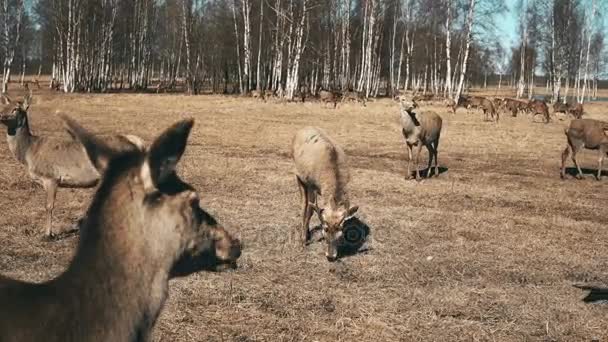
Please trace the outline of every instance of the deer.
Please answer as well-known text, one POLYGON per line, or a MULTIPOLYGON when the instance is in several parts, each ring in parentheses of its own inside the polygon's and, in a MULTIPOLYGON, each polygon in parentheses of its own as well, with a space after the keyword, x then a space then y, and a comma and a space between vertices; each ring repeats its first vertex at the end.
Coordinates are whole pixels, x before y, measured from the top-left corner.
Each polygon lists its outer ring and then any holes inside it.
POLYGON ((342 149, 325 131, 316 127, 305 127, 297 132, 292 141, 292 153, 296 170, 296 178, 301 197, 303 210, 301 233, 302 243, 305 247, 311 237, 311 232, 309 228, 311 216, 316 212, 322 226, 322 231, 327 245, 325 254, 328 261, 332 262, 338 259, 338 247, 343 240, 344 223, 354 216, 358 210, 358 206, 350 206, 347 186, 349 181, 349 172, 346 164, 347 160, 346 155, 342 149), (322 205, 317 202, 317 197, 321 197, 322 205))
POLYGON ((419 114, 412 111, 419 106, 412 100, 405 99, 400 102, 401 109, 400 112, 400 120, 402 128, 402 133, 405 140, 409 158, 406 178, 411 180, 411 165, 413 153, 413 148, 417 147, 415 162, 416 167, 415 174, 416 180, 420 182, 420 175, 418 166, 420 153, 423 145, 427 148, 429 155, 427 178, 430 178, 432 162, 434 157, 435 163, 435 175, 439 176, 438 157, 438 150, 439 142, 442 126, 442 119, 437 113, 430 111, 421 111, 419 114))
POLYGON ((577 162, 576 157, 581 148, 593 150, 598 150, 598 167, 596 179, 601 180, 603 161, 604 157, 608 154, 608 137, 606 133, 608 130, 608 123, 591 119, 575 119, 570 122, 570 126, 565 131, 567 139, 567 145, 562 154, 561 178, 565 180, 565 164, 568 157, 571 153, 573 163, 577 169, 577 179, 583 179, 583 174, 577 162))
POLYGON ((479 108, 483 110, 484 116, 484 120, 488 121, 488 114, 490 114, 492 119, 496 118, 494 119, 497 124, 499 120, 499 114, 496 110, 492 101, 484 97, 476 96, 464 96, 459 98, 458 103, 453 103, 453 111, 455 114, 457 107, 474 108, 479 108))
MULTIPOLYGON (((14 102, 4 95, 9 109, 13 106, 10 114, 3 113, 0 117, 0 122, 7 127, 7 141, 9 149, 18 162, 26 166, 30 178, 36 183, 41 185, 46 190, 46 229, 45 238, 50 240, 56 237, 52 227, 52 220, 56 196, 58 188, 91 188, 96 186, 100 178, 100 173, 89 160, 82 145, 76 140, 72 138, 58 139, 35 135, 31 131, 29 123, 28 112, 32 99, 31 92, 21 101, 14 102)), ((126 150, 138 149, 142 151, 145 147, 144 141, 133 135, 119 135, 108 139, 115 149, 126 150)))
POLYGON ((503 102, 506 109, 512 113, 512 117, 516 117, 519 111, 525 111, 528 107, 528 103, 524 101, 516 99, 510 98, 505 98, 503 102))
POLYGON ((185 150, 194 121, 190 119, 175 123, 158 136, 147 150, 116 151, 70 118, 63 116, 67 129, 83 145, 90 162, 102 170, 101 183, 89 206, 76 252, 65 272, 51 280, 35 284, 0 276, 0 342, 57 341, 151 341, 153 329, 167 299, 170 279, 187 276, 195 272, 224 270, 237 267, 236 263, 241 253, 240 241, 223 228, 211 214, 201 208, 196 190, 177 176, 176 168, 185 150))
POLYGON ((547 104, 543 101, 541 100, 533 99, 528 102, 527 109, 533 116, 534 117, 539 114, 543 115, 544 119, 545 119, 545 123, 549 123, 551 121, 549 111, 547 104))
POLYGON ((570 107, 568 111, 571 115, 572 114, 575 119, 581 119, 584 113, 584 109, 583 104, 578 103, 571 106, 570 107))
POLYGON ((366 101, 364 93, 360 92, 350 91, 346 91, 342 93, 342 103, 347 102, 360 102, 365 108, 366 106, 366 101))
POLYGON ((334 93, 333 92, 324 90, 320 90, 319 93, 319 98, 321 102, 325 104, 332 103, 333 103, 334 110, 337 106, 338 100, 338 96, 334 93))
POLYGON ((250 93, 252 98, 257 99, 259 99, 265 101, 264 92, 259 90, 252 90, 250 93))

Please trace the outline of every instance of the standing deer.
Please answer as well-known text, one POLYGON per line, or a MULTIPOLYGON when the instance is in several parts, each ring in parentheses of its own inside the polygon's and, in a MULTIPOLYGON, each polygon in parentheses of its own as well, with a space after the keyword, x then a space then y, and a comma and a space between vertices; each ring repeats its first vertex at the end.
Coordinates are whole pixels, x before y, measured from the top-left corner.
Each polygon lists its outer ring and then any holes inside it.
POLYGON ((223 229, 212 216, 199 207, 199 196, 190 185, 182 181, 175 173, 176 166, 184 152, 193 121, 187 120, 176 123, 159 136, 147 151, 134 150, 121 152, 114 150, 73 121, 65 117, 69 131, 82 143, 91 162, 104 172, 103 178, 83 221, 81 238, 73 259, 65 272, 50 281, 37 284, 0 277, 0 342, 67 341, 150 341, 153 329, 168 295, 169 279, 202 270, 211 270, 228 265, 234 266, 241 252, 240 242, 223 229))
POLYGON ((567 137, 567 145, 562 154, 561 174, 561 178, 565 179, 565 163, 571 151, 572 155, 572 160, 578 172, 576 178, 582 179, 583 174, 576 160, 576 156, 580 149, 584 148, 592 150, 598 150, 598 167, 596 179, 599 181, 601 178, 603 162, 604 157, 608 154, 608 137, 606 133, 608 130, 608 123, 591 119, 575 119, 571 121, 569 128, 564 131, 567 137))
POLYGON ((325 104, 325 105, 329 103, 333 103, 334 110, 337 106, 338 100, 338 96, 334 93, 330 91, 323 90, 319 90, 319 98, 321 102, 325 104))
POLYGON ((401 101, 400 119, 402 128, 402 133, 405 139, 409 158, 408 162, 407 179, 411 178, 411 165, 414 145, 417 149, 415 163, 415 174, 416 180, 420 180, 419 168, 418 166, 420 154, 423 145, 427 148, 429 155, 427 177, 430 177, 431 173, 432 160, 435 159, 435 175, 439 176, 438 157, 438 148, 442 124, 442 119, 437 113, 430 111, 424 111, 417 113, 411 111, 418 106, 414 101, 405 99, 401 101))
MULTIPOLYGON (((76 140, 67 138, 63 139, 56 139, 34 135, 31 131, 27 112, 31 102, 31 94, 28 94, 22 102, 12 102, 7 98, 9 105, 14 105, 11 114, 3 114, 0 118, 0 122, 7 127, 7 140, 9 149, 17 160, 27 167, 28 174, 35 182, 43 186, 46 192, 46 212, 47 216, 46 229, 46 238, 53 238, 52 219, 56 195, 58 188, 90 188, 96 185, 100 177, 98 170, 91 164, 81 144, 76 140)), ((110 139, 114 148, 122 150, 143 149, 143 141, 135 136, 116 136, 110 139)))
POLYGON ((345 153, 323 130, 313 127, 307 127, 297 132, 292 143, 292 153, 296 168, 296 177, 303 204, 302 233, 302 244, 306 244, 310 238, 309 226, 313 211, 317 213, 322 225, 325 239, 327 244, 326 257, 330 262, 337 260, 338 254, 338 246, 342 240, 344 223, 357 212, 358 206, 351 207, 348 195, 347 186, 349 179, 345 153), (322 208, 317 202, 317 195, 321 197, 323 204, 322 208))

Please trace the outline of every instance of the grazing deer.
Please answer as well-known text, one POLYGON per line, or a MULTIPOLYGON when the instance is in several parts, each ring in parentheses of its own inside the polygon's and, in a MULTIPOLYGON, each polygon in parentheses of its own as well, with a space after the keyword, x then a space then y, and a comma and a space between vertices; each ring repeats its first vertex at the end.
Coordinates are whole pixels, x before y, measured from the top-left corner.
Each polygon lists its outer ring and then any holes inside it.
POLYGON ((324 90, 320 90, 319 93, 319 98, 321 102, 325 104, 325 105, 329 103, 333 103, 334 110, 337 106, 338 100, 338 96, 332 92, 324 90))
POLYGON ((364 92, 346 91, 342 93, 342 103, 347 102, 360 102, 365 108, 366 106, 366 100, 364 92))
POLYGON ((510 98, 505 98, 504 101, 504 105, 506 109, 512 113, 512 117, 516 117, 519 111, 525 111, 528 107, 528 103, 524 101, 516 99, 510 98))
POLYGON ((453 104, 453 111, 455 114, 457 107, 472 108, 479 108, 483 110, 485 122, 490 120, 488 114, 490 114, 492 119, 494 119, 497 124, 499 120, 499 114, 496 110, 492 101, 487 98, 478 96, 461 96, 457 104, 453 104))
POLYGON ((342 239, 344 223, 357 212, 358 206, 351 207, 348 195, 347 186, 349 179, 345 153, 323 130, 313 127, 307 127, 297 132, 292 143, 292 153, 296 168, 296 176, 303 203, 302 242, 305 246, 310 238, 309 224, 314 210, 317 214, 322 224, 325 240, 327 244, 326 257, 330 263, 338 259, 338 247, 342 239), (323 208, 317 202, 317 195, 322 197, 323 208))
POLYGON ((533 99, 528 102, 527 109, 533 116, 533 119, 536 115, 540 114, 543 115, 544 119, 545 119, 545 123, 549 123, 551 121, 547 104, 543 101, 541 100, 533 99))
POLYGON ((430 111, 424 111, 417 113, 411 111, 418 106, 413 100, 401 100, 400 120, 402 127, 402 133, 405 139, 409 157, 408 164, 407 179, 411 178, 411 165, 414 145, 417 147, 416 157, 415 161, 416 169, 415 174, 416 180, 420 180, 419 168, 418 166, 420 153, 423 145, 427 148, 429 155, 429 159, 427 177, 430 177, 431 173, 432 160, 435 159, 435 175, 439 176, 438 159, 438 148, 442 125, 442 120, 440 116, 434 112, 430 111))
POLYGON ((268 89, 263 92, 263 95, 265 99, 273 99, 274 97, 274 92, 272 90, 268 89))
POLYGON ((252 98, 261 100, 265 102, 266 102, 265 95, 264 97, 264 92, 259 90, 252 90, 250 93, 250 94, 252 98))
POLYGON ((575 119, 581 119, 584 113, 584 108, 582 104, 578 103, 571 106, 570 107, 568 111, 571 115, 572 114, 575 119))
POLYGON ((599 181, 601 177, 603 161, 604 157, 608 154, 608 137, 606 133, 608 130, 608 123, 591 119, 575 119, 571 121, 569 128, 564 131, 567 137, 567 145, 562 154, 561 174, 561 178, 565 179, 565 163, 571 151, 572 155, 572 160, 578 172, 576 178, 582 180, 583 174, 576 160, 576 156, 580 149, 584 148, 592 150, 598 150, 598 167, 596 179, 599 181))
MULTIPOLYGON (((11 114, 3 114, 0 118, 0 122, 7 127, 7 140, 9 149, 17 160, 27 167, 28 174, 35 182, 43 186, 46 192, 46 212, 47 216, 46 229, 46 238, 53 238, 52 219, 56 195, 58 188, 87 188, 94 187, 98 182, 100 175, 98 171, 90 162, 81 144, 76 140, 67 138, 63 139, 56 139, 34 135, 30 130, 28 112, 32 97, 29 93, 22 102, 12 102, 8 97, 4 96, 10 109, 13 105, 11 114)), ((144 149, 143 140, 135 136, 117 136, 110 139, 114 148, 123 150, 144 149)))
POLYGON ((71 134, 81 142, 91 163, 103 171, 101 184, 92 201, 82 226, 82 233, 76 254, 65 272, 54 279, 44 283, 36 284, 0 277, 0 342, 54 341, 150 341, 152 332, 168 294, 169 279, 202 270, 213 270, 223 266, 235 266, 241 252, 240 242, 223 229, 211 215, 200 208, 198 195, 190 185, 182 181, 175 173, 176 166, 184 152, 193 121, 187 120, 179 122, 170 127, 153 142, 148 151, 132 150, 124 152, 116 151, 70 119, 64 118, 71 134))

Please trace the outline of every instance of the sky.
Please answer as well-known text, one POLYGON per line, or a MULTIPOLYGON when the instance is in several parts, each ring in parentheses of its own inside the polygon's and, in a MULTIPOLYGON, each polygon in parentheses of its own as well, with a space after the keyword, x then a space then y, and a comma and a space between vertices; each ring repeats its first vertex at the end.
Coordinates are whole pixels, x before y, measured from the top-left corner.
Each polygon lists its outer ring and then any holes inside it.
POLYGON ((516 0, 505 0, 505 4, 507 7, 507 11, 498 18, 500 22, 498 23, 498 27, 502 32, 504 34, 505 40, 502 44, 506 51, 509 51, 511 47, 515 45, 517 41, 517 28, 518 14, 515 10, 515 6, 516 0))

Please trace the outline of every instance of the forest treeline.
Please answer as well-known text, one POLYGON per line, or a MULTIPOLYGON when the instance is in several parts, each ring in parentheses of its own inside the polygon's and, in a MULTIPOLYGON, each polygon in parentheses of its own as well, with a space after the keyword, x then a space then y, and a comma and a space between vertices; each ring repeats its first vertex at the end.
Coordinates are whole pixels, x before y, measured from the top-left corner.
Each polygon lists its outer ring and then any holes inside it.
POLYGON ((155 85, 170 89, 179 87, 192 94, 207 90, 226 93, 270 90, 291 100, 300 91, 315 93, 320 89, 359 91, 366 96, 391 95, 404 90, 417 90, 457 98, 467 87, 492 85, 515 87, 518 97, 531 97, 541 75, 554 99, 575 95, 579 101, 593 94, 607 65, 602 13, 605 5, 601 0, 518 0, 517 4, 519 41, 511 48, 499 24, 507 10, 504 1, 496 0, 38 0, 29 6, 22 0, 0 0, 1 57, 3 61, 3 91, 12 74, 47 73, 53 76, 52 86, 66 92, 103 92, 113 88, 143 90, 155 85))

